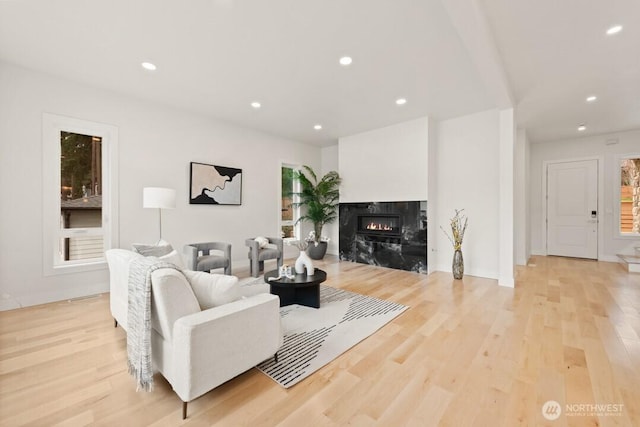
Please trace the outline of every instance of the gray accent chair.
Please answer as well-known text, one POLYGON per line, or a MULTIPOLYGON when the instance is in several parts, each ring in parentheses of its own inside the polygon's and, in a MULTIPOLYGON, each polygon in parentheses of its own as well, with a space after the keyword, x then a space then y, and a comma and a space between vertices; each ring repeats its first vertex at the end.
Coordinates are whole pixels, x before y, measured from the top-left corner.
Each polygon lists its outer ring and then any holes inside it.
POLYGON ((266 247, 260 248, 258 243, 254 238, 246 239, 245 243, 249 248, 248 257, 250 261, 250 275, 257 278, 264 269, 264 260, 277 259, 277 269, 283 265, 283 257, 284 253, 283 248, 283 238, 266 237, 270 243, 266 247))
POLYGON ((202 243, 194 243, 185 245, 183 250, 187 269, 198 271, 203 271, 208 272, 214 269, 224 268, 224 274, 231 275, 231 244, 222 242, 206 242, 202 243))

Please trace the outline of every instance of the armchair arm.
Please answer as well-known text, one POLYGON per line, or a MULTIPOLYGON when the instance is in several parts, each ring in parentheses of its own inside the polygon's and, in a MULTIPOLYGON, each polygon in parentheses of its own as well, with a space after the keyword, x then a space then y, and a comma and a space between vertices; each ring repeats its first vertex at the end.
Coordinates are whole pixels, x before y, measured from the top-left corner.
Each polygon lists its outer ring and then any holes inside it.
POLYGON ((273 238, 269 238, 270 243, 275 244, 279 253, 279 255, 277 259, 277 264, 278 270, 283 264, 284 253, 283 246, 283 240, 282 238, 278 238, 272 237, 273 238))
POLYGON ((185 264, 187 269, 192 270, 196 270, 197 261, 198 255, 198 248, 194 246, 190 245, 185 245, 183 249, 183 253, 185 258, 185 264))
POLYGON ((184 402, 188 402, 236 376, 275 354, 282 344, 282 333, 279 308, 279 297, 268 294, 259 294, 254 296, 180 318, 174 324, 172 350, 172 385, 177 394, 184 402))
POLYGON ((269 237, 268 239, 271 244, 275 244, 277 248, 281 255, 283 254, 283 239, 281 238, 269 237))
POLYGON ((230 275, 232 270, 231 265, 232 261, 231 252, 231 244, 227 243, 217 243, 217 246, 218 244, 220 248, 219 250, 223 251, 225 257, 228 261, 228 265, 226 269, 225 270, 225 274, 229 274, 230 275))
POLYGON ((245 240, 245 245, 249 247, 251 251, 252 252, 257 254, 259 247, 259 243, 255 240, 250 238, 245 240))

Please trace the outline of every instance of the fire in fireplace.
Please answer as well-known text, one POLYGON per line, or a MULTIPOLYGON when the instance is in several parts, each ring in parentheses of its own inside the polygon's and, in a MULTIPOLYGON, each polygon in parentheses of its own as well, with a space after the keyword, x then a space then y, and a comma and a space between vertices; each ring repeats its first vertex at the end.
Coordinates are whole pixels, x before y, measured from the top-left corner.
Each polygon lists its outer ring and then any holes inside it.
POLYGON ((387 224, 376 223, 370 222, 372 223, 367 224, 365 228, 368 230, 375 230, 388 231, 392 231, 394 227, 392 227, 387 224))
POLYGON ((376 234, 395 235, 399 235, 401 232, 400 216, 391 214, 368 214, 366 215, 358 215, 358 221, 357 232, 364 234, 376 234))

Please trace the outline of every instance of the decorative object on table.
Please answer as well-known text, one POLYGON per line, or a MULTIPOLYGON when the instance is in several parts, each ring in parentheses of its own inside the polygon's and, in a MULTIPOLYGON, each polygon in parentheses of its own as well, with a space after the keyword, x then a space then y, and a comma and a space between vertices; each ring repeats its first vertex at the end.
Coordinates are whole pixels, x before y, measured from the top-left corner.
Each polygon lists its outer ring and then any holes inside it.
POLYGON ((267 360, 256 367, 284 388, 288 388, 303 380, 366 338, 370 336, 405 311, 408 307, 404 305, 330 287, 320 284, 320 308, 316 309, 297 304, 280 307, 281 320, 284 336, 284 344, 278 352, 278 361, 267 360))
POLYGON ((309 244, 306 240, 304 241, 288 241, 288 244, 296 246, 300 252, 298 257, 295 262, 294 266, 296 274, 305 274, 305 271, 307 276, 311 276, 314 274, 315 270, 313 263, 311 259, 305 250, 308 248, 309 244))
POLYGON ((295 264, 295 268, 296 274, 305 274, 305 271, 307 276, 313 276, 315 271, 312 260, 309 256, 305 251, 301 251, 299 256, 296 260, 295 264))
POLYGON ((307 221, 313 223, 313 240, 312 244, 315 250, 309 251, 313 253, 313 259, 322 259, 326 252, 328 238, 322 238, 322 230, 324 225, 333 222, 337 219, 337 211, 339 203, 339 186, 342 180, 336 171, 331 171, 326 174, 319 180, 311 167, 303 166, 304 171, 296 171, 294 177, 300 184, 301 188, 300 192, 292 193, 293 196, 297 196, 299 201, 292 203, 292 206, 299 207, 303 207, 307 210, 298 219, 296 223, 302 221, 307 221))
POLYGON ((454 253, 452 264, 452 270, 454 279, 462 279, 464 271, 464 262, 461 247, 467 226, 467 217, 461 213, 465 209, 455 209, 456 215, 450 220, 451 230, 451 235, 448 234, 444 228, 440 227, 453 245, 454 253))
POLYGON ((190 204, 198 204, 241 205, 242 175, 242 169, 191 162, 190 167, 190 204))
POLYGON ((153 187, 145 187, 143 190, 143 208, 157 208, 159 212, 159 241, 162 241, 162 209, 174 209, 176 206, 176 190, 167 188, 153 187))
POLYGON ((276 277, 270 277, 269 280, 278 280, 282 278, 285 278, 292 279, 296 276, 293 273, 292 267, 288 265, 284 265, 279 268, 278 273, 279 275, 276 277))

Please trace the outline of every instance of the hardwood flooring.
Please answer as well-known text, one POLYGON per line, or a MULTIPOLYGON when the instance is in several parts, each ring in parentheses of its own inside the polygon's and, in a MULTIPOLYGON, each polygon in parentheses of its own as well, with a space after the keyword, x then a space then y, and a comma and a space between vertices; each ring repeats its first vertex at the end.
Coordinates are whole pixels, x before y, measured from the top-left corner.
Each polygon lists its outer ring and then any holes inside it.
POLYGON ((328 272, 328 285, 406 304, 411 308, 367 339, 297 385, 286 391, 254 368, 190 403, 188 419, 181 421, 181 402, 161 376, 156 376, 156 390, 151 393, 136 392, 133 380, 126 374, 125 335, 121 328, 114 328, 109 311, 108 294, 80 300, 48 304, 0 313, 0 426, 70 426, 95 425, 114 426, 277 426, 505 426, 528 425, 572 426, 640 426, 640 274, 627 274, 618 264, 550 257, 533 257, 528 267, 519 268, 515 289, 499 287, 494 280, 465 276, 462 281, 454 281, 449 273, 435 273, 428 276, 329 259, 320 266, 328 272), (558 401, 562 414, 556 421, 544 419, 541 408, 548 400, 558 401))

